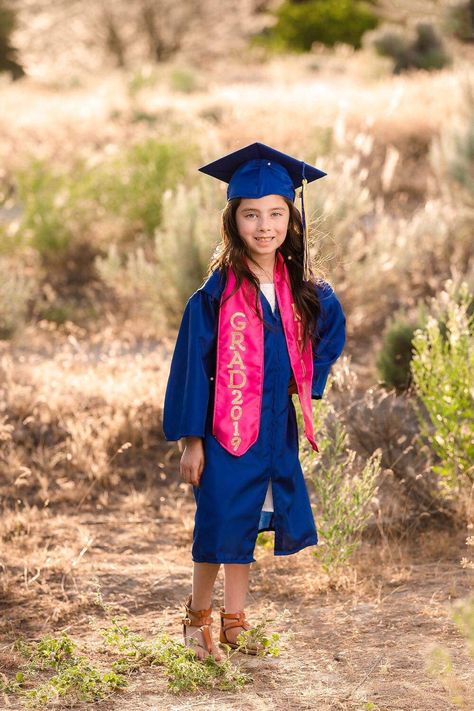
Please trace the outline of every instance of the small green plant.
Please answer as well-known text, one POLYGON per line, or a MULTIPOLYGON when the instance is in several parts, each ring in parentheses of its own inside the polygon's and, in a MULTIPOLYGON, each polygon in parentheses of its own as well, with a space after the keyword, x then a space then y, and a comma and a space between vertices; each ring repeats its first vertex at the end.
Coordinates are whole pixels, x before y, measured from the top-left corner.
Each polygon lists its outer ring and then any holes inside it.
POLYGON ((98 669, 84 657, 76 655, 76 645, 68 635, 64 634, 58 638, 48 635, 31 645, 19 639, 16 645, 17 650, 27 659, 24 670, 17 672, 14 680, 5 680, 0 682, 0 690, 7 694, 16 694, 32 707, 44 706, 60 699, 72 704, 82 701, 91 702, 107 698, 128 684, 125 676, 113 669, 103 672, 98 669), (38 674, 51 669, 56 673, 45 681, 38 683, 38 674))
POLYGON ((60 667, 57 674, 39 686, 25 692, 25 697, 30 706, 38 706, 45 705, 55 700, 67 698, 68 703, 84 701, 89 702, 98 701, 109 697, 116 691, 126 686, 128 682, 123 675, 113 670, 105 672, 101 672, 82 657, 78 657, 71 663, 60 667))
POLYGON ((258 534, 256 542, 257 546, 258 546, 264 549, 273 549, 273 535, 267 531, 263 531, 258 534))
POLYGON ((182 68, 176 68, 171 72, 170 81, 171 87, 174 91, 188 94, 195 92, 198 88, 198 82, 195 74, 190 69, 182 68))
POLYGON ((443 40, 431 23, 421 22, 415 26, 415 36, 411 38, 399 29, 382 28, 372 34, 372 43, 376 51, 382 56, 390 57, 394 63, 393 72, 397 74, 412 69, 437 70, 447 66, 451 63, 451 58, 445 50, 443 40))
MULTIPOLYGON (((201 662, 192 648, 172 639, 166 634, 160 634, 149 641, 131 630, 124 619, 112 618, 107 626, 101 630, 107 656, 113 660, 108 670, 102 671, 95 666, 84 656, 77 655, 75 642, 66 634, 56 637, 47 635, 34 644, 17 639, 16 650, 27 660, 12 680, 0 674, 0 692, 9 695, 13 694, 26 701, 28 705, 36 707, 59 701, 72 705, 81 701, 92 702, 107 698, 126 686, 129 675, 141 668, 150 667, 161 667, 167 676, 169 690, 173 693, 197 691, 203 688, 236 691, 252 681, 252 677, 230 660, 248 644, 258 646, 260 656, 277 656, 280 651, 280 635, 276 633, 268 635, 266 631, 267 620, 262 621, 250 630, 239 635, 237 649, 229 652, 224 660, 217 663, 211 655, 201 662), (44 681, 44 674, 53 669, 54 675, 44 681)), ((112 611, 104 603, 98 590, 97 603, 107 615, 112 611)))
POLYGON ((427 321, 425 328, 416 332, 413 343, 415 354, 412 361, 412 371, 415 388, 429 418, 428 422, 422 410, 417 408, 422 433, 441 462, 433 467, 440 476, 442 484, 448 489, 456 490, 474 480, 474 317, 471 311, 473 299, 465 283, 458 288, 449 280, 444 289, 432 303, 432 312, 427 321))
POLYGON ((315 428, 320 453, 315 453, 301 438, 300 444, 302 468, 312 485, 316 495, 317 525, 322 543, 313 554, 321 561, 323 569, 329 573, 333 570, 344 565, 360 544, 362 534, 371 516, 370 505, 377 491, 377 483, 381 466, 381 450, 376 450, 365 463, 357 459, 355 452, 348 447, 348 436, 345 426, 340 420, 330 402, 326 398, 316 403, 315 428))
POLYGON ((262 650, 258 653, 261 657, 265 655, 277 657, 280 653, 280 645, 279 647, 280 636, 277 632, 268 637, 266 631, 266 620, 253 627, 249 630, 244 631, 238 635, 236 642, 238 645, 233 654, 245 649, 247 646, 255 648, 262 650))
POLYGON ((250 677, 232 664, 229 658, 217 664, 211 655, 202 662, 198 661, 194 650, 172 639, 167 634, 162 634, 150 642, 131 631, 123 621, 113 618, 110 626, 102 631, 104 641, 111 650, 120 654, 120 658, 113 665, 114 670, 121 673, 128 673, 144 665, 163 667, 167 676, 169 690, 175 693, 196 690, 200 688, 214 688, 224 690, 237 690, 251 681, 250 677))
POLYGON ((384 333, 381 350, 377 359, 377 368, 383 383, 388 386, 401 390, 407 389, 410 384, 411 378, 411 372, 410 365, 413 353, 413 348, 412 343, 415 331, 421 325, 412 323, 403 316, 399 316, 390 322, 384 333))

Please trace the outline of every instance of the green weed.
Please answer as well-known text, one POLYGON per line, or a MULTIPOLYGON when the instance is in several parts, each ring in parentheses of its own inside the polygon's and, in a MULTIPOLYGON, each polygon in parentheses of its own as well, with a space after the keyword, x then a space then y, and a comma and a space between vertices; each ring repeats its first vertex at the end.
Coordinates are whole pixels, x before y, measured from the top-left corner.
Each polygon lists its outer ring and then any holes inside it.
POLYGON ((468 483, 474 482, 474 316, 472 312, 473 295, 469 293, 466 283, 457 288, 450 280, 445 289, 432 303, 432 311, 424 329, 416 332, 413 343, 415 354, 412 361, 412 373, 416 390, 428 415, 429 422, 422 410, 418 408, 421 431, 440 461, 432 468, 440 475, 442 485, 448 490, 456 490, 468 483))
POLYGON ((142 666, 162 666, 167 676, 169 691, 176 693, 196 690, 200 688, 214 688, 222 690, 237 690, 251 681, 251 677, 241 671, 230 662, 230 656, 219 664, 210 656, 202 662, 198 660, 193 649, 172 639, 166 634, 162 634, 150 642, 130 631, 129 626, 114 617, 110 626, 101 632, 106 644, 111 650, 120 654, 120 658, 113 664, 114 670, 121 673, 131 672, 142 666))
MULTIPOLYGON (((313 485, 317 502, 317 520, 321 543, 313 553, 321 561, 323 569, 328 573, 337 568, 344 565, 360 544, 362 533, 371 515, 370 504, 376 493, 382 453, 379 449, 365 461, 358 460, 355 452, 348 447, 348 438, 346 427, 337 415, 327 397, 317 402, 315 408, 315 429, 320 453, 315 453, 301 436, 300 445, 302 470, 313 485)), ((301 413, 299 409, 300 431, 303 432, 301 413)))
POLYGON ((48 635, 42 638, 36 643, 27 643, 19 639, 15 645, 18 652, 27 659, 23 671, 18 671, 14 680, 5 680, 0 682, 0 690, 7 694, 16 694, 30 707, 44 706, 61 698, 71 704, 81 701, 91 702, 107 698, 115 692, 127 685, 126 677, 113 669, 103 672, 90 663, 87 658, 76 654, 76 645, 68 635, 64 634, 58 638, 48 635), (53 669, 55 674, 42 683, 38 674, 53 669))

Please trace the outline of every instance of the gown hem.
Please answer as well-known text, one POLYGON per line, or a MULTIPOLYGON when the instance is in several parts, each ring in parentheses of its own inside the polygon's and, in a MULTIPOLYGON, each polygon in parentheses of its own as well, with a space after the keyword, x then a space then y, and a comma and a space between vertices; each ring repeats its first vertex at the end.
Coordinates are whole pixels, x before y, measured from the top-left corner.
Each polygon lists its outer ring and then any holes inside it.
POLYGON ((307 547, 318 544, 318 538, 312 538, 301 544, 297 547, 291 550, 287 551, 279 551, 275 550, 274 553, 275 556, 282 556, 294 554, 298 552, 307 547))

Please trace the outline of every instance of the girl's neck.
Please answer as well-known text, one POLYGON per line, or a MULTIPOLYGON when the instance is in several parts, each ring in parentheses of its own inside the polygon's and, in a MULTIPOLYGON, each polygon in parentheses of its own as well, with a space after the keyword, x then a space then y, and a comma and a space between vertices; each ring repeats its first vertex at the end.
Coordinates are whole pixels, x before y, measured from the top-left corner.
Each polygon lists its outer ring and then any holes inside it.
POLYGON ((261 259, 250 261, 249 259, 248 265, 250 269, 260 282, 261 283, 273 283, 273 272, 275 264, 275 255, 269 255, 267 259, 261 259))

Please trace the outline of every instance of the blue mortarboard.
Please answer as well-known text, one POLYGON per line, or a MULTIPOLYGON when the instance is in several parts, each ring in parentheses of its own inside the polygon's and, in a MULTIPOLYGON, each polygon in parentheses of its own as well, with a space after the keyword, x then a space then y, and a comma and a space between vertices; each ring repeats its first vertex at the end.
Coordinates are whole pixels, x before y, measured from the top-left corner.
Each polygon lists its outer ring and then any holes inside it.
POLYGON ((256 142, 220 158, 198 169, 202 172, 228 183, 227 199, 239 198, 258 198, 272 194, 278 194, 294 200, 295 196, 295 190, 303 185, 303 181, 311 182, 325 176, 326 173, 308 164, 261 143, 256 142))
POLYGON ((291 200, 295 200, 295 190, 301 187, 301 211, 304 234, 304 274, 306 279, 310 276, 307 227, 304 206, 304 190, 306 183, 325 177, 326 173, 302 161, 285 154, 262 143, 256 142, 224 156, 200 168, 201 172, 228 183, 227 198, 251 198, 256 199, 272 194, 284 196, 291 200))

